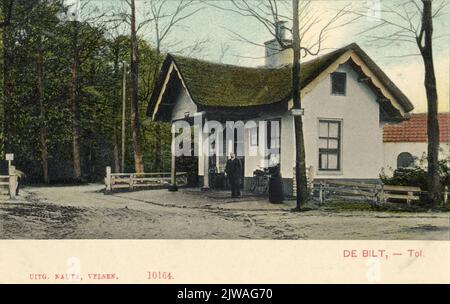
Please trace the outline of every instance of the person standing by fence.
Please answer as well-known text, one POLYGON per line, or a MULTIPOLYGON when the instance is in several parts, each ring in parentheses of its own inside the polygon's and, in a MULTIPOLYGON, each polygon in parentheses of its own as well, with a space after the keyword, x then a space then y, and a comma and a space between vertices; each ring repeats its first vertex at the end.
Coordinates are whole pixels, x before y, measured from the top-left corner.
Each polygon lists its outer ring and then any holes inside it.
POLYGON ((232 196, 234 198, 239 197, 241 196, 240 189, 241 174, 242 166, 240 160, 236 158, 234 152, 230 153, 230 158, 227 162, 226 166, 225 171, 227 177, 231 188, 232 196))

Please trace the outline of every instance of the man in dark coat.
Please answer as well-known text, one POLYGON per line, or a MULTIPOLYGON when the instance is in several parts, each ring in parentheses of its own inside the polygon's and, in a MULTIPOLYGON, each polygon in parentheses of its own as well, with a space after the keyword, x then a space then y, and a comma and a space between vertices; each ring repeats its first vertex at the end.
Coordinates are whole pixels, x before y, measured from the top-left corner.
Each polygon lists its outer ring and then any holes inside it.
POLYGON ((231 189, 232 193, 232 197, 240 197, 241 195, 240 191, 241 175, 242 166, 240 160, 236 158, 234 153, 230 153, 230 158, 227 162, 225 170, 226 175, 228 179, 231 189))

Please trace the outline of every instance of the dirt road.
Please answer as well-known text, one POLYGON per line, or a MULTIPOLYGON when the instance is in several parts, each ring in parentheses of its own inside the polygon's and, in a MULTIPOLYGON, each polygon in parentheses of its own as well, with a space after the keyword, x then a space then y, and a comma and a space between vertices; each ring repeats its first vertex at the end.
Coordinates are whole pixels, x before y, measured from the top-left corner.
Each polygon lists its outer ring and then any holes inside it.
POLYGON ((261 198, 247 197, 238 200, 228 198, 226 193, 203 193, 193 190, 185 190, 174 193, 163 190, 157 190, 105 195, 101 192, 103 185, 89 185, 65 187, 30 187, 23 190, 18 201, 0 201, 0 238, 5 239, 326 239, 337 240, 341 239, 436 240, 449 240, 449 213, 398 213, 367 211, 349 211, 320 209, 297 213, 291 212, 292 204, 274 205, 261 198))

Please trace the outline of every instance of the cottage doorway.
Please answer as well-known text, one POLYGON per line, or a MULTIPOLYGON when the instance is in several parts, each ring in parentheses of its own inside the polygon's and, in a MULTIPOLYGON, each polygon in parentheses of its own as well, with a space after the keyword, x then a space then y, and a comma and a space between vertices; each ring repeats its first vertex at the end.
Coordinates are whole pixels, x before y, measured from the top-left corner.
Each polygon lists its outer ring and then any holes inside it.
POLYGON ((191 145, 190 154, 176 157, 176 172, 187 172, 187 187, 197 187, 199 184, 199 167, 198 169, 199 159, 195 153, 196 149, 193 130, 191 130, 191 145))
MULTIPOLYGON (((241 162, 241 189, 245 188, 244 187, 245 165, 244 138, 242 134, 240 135, 238 134, 238 130, 234 128, 234 135, 232 140, 227 138, 223 138, 223 154, 219 157, 218 166, 220 172, 223 172, 225 169, 226 163, 230 157, 230 153, 233 152, 238 160, 241 162)), ((227 134, 227 127, 225 127, 224 134, 227 134)), ((229 189, 228 180, 226 188, 229 189)), ((228 134, 233 134, 232 132, 228 134)))

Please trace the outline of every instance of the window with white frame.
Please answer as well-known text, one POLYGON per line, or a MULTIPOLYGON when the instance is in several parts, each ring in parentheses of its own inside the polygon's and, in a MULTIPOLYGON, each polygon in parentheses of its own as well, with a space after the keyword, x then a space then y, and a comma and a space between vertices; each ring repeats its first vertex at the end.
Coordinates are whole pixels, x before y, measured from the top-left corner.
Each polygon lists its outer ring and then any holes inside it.
POLYGON ((319 120, 319 170, 326 171, 340 171, 341 167, 340 163, 341 161, 341 121, 325 120, 319 120))

